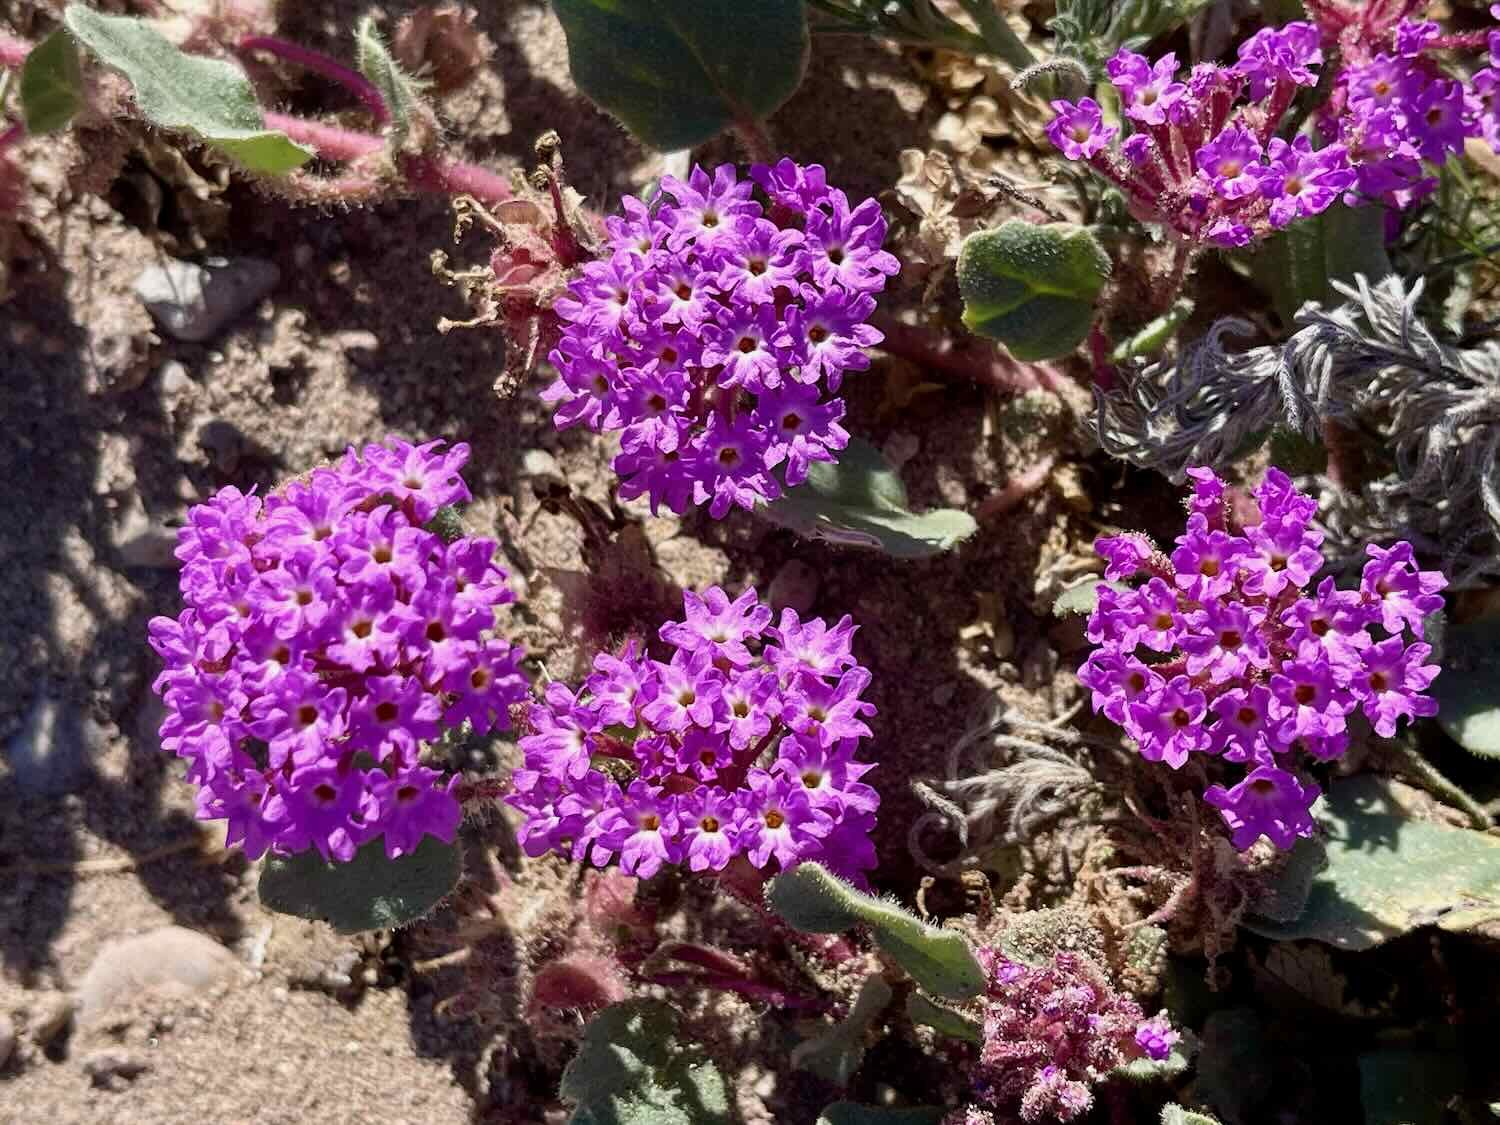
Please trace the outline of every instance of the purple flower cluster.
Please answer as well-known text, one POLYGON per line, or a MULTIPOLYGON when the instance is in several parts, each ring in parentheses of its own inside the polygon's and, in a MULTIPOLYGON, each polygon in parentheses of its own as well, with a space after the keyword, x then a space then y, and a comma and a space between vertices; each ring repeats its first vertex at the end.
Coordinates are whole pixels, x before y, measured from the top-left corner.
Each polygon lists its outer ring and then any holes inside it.
POLYGON ((153 685, 168 709, 161 730, 163 748, 189 760, 187 777, 199 786, 198 816, 228 821, 228 841, 252 856, 317 849, 326 859, 349 860, 359 846, 382 835, 388 856, 407 854, 428 834, 451 841, 460 818, 455 782, 421 761, 422 744, 467 720, 479 732, 508 726, 508 708, 524 699, 529 685, 517 667, 522 651, 493 635, 495 607, 514 599, 489 541, 461 538, 449 543, 423 527, 441 507, 470 498, 460 474, 469 447, 416 446, 391 438, 293 481, 263 499, 229 486, 190 512, 177 546, 185 608, 176 619, 157 617, 150 622, 150 641, 167 665, 153 685))
POLYGON ((983 947, 976 954, 989 979, 984 1003, 983 1038, 979 1060, 970 1073, 972 1106, 957 1111, 946 1120, 954 1125, 975 1121, 986 1109, 1019 1116, 1025 1122, 1071 1121, 1087 1113, 1093 1104, 1092 1087, 1118 1067, 1139 1058, 1165 1059, 1180 1037, 1163 1013, 1147 1019, 1133 999, 1116 991, 1103 973, 1086 957, 1058 952, 1048 964, 1035 967, 1012 961, 993 948, 983 947))
MULTIPOLYGON (((1435 22, 1403 20, 1396 26, 1392 48, 1346 67, 1339 76, 1338 89, 1319 123, 1344 146, 1358 175, 1357 195, 1404 208, 1434 191, 1438 180, 1427 169, 1444 164, 1450 156, 1462 155, 1466 138, 1481 137, 1500 149, 1500 112, 1496 103, 1500 77, 1500 30, 1489 33, 1489 66, 1479 70, 1467 84, 1442 72, 1431 54, 1450 45, 1435 22)), ((1499 3, 1490 10, 1500 20, 1499 3)))
POLYGON ((1381 738, 1394 736, 1399 719, 1435 715, 1437 703, 1424 693, 1437 673, 1428 644, 1406 641, 1407 631, 1421 638, 1425 616, 1442 607, 1443 575, 1417 569, 1411 545, 1402 541, 1387 550, 1370 544, 1359 590, 1338 590, 1330 577, 1308 590, 1323 563, 1322 534, 1311 527, 1317 502, 1294 488, 1286 474, 1273 467, 1254 491, 1261 522, 1236 528, 1229 519, 1224 484, 1210 469, 1189 469, 1195 485, 1185 532, 1168 558, 1139 534, 1099 539, 1096 544, 1112 581, 1144 577, 1135 587, 1102 586, 1086 635, 1097 647, 1078 673, 1092 693, 1093 707, 1124 728, 1146 760, 1179 768, 1195 753, 1246 766, 1245 778, 1230 788, 1210 786, 1203 797, 1220 810, 1237 848, 1246 849, 1264 833, 1281 849, 1314 831, 1309 810, 1320 789, 1295 773, 1297 755, 1321 762, 1338 758, 1349 745, 1349 716, 1361 711, 1381 738))
POLYGON ((554 308, 563 324, 551 361, 560 375, 543 396, 557 403, 555 425, 621 432, 621 450, 613 462, 623 498, 648 496, 654 513, 661 505, 678 514, 707 502, 712 517, 779 497, 782 488, 802 483, 812 461, 832 462, 848 440, 838 391, 844 372, 869 367, 865 350, 883 338, 868 322, 887 277, 897 272, 899 262, 881 248, 887 225, 874 199, 852 207, 845 193, 826 184, 823 167, 782 160, 774 166, 756 165, 742 181, 732 165, 721 165, 712 176, 696 166, 687 183, 667 175, 651 205, 626 196, 623 216, 607 219, 609 257, 586 265, 554 308))
POLYGON ((1221 247, 1243 247, 1301 219, 1322 213, 1339 200, 1351 206, 1382 200, 1404 208, 1434 186, 1423 169, 1461 151, 1466 137, 1500 135, 1495 113, 1497 70, 1486 68, 1467 86, 1442 74, 1426 54, 1449 45, 1434 25, 1403 21, 1394 33, 1394 53, 1375 55, 1367 64, 1346 66, 1338 75, 1336 93, 1321 117, 1322 148, 1305 134, 1288 141, 1275 136, 1299 89, 1315 85, 1324 56, 1319 28, 1304 21, 1261 30, 1240 45, 1236 63, 1227 67, 1201 62, 1183 77, 1172 53, 1155 62, 1123 48, 1106 66, 1132 132, 1121 140, 1119 127, 1107 124, 1096 100, 1056 101, 1048 135, 1065 157, 1085 162, 1122 189, 1136 217, 1167 226, 1188 240, 1221 247))
POLYGON ((555 849, 602 867, 617 855, 623 871, 646 879, 666 865, 684 865, 693 871, 720 871, 737 855, 759 868, 815 860, 854 880, 876 863, 869 837, 880 797, 860 778, 873 767, 854 760, 859 741, 872 733, 864 721, 875 709, 860 698, 871 677, 850 652, 855 626, 847 615, 833 627, 784 609, 778 626, 751 588, 732 601, 716 586, 701 596, 685 593, 685 620, 662 625, 659 638, 674 650, 667 661, 651 660, 633 640, 618 655, 598 654, 591 675, 576 694, 560 682, 548 685, 544 704, 530 707, 528 734, 519 742, 526 758, 508 802, 526 815, 518 837, 531 856, 555 849))

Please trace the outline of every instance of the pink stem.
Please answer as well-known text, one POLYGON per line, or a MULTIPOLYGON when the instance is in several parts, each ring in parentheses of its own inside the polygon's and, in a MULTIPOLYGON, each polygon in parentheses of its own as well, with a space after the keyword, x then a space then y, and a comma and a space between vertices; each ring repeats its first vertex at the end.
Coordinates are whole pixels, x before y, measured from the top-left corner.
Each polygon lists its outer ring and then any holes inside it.
POLYGON ((420 189, 442 194, 468 194, 485 203, 502 203, 515 197, 506 178, 477 165, 458 162, 436 156, 409 156, 403 162, 402 169, 409 182, 420 189))
POLYGON ((930 371, 972 381, 983 387, 1015 393, 1041 389, 1055 394, 1060 393, 1062 373, 1046 363, 1022 363, 1003 356, 991 345, 975 340, 957 341, 922 328, 902 323, 885 314, 876 314, 874 324, 886 337, 879 347, 890 354, 910 361, 930 371))
POLYGON ((1056 458, 1050 455, 1028 471, 1012 479, 1008 484, 981 503, 975 513, 975 518, 981 522, 1010 511, 1026 497, 1036 491, 1045 483, 1055 464, 1056 458))
POLYGON ((0 67, 16 69, 23 65, 32 45, 24 40, 0 34, 0 67))
POLYGON ((7 148, 23 139, 26 134, 25 125, 20 122, 16 122, 0 133, 0 154, 7 148))
POLYGON ((385 125, 390 119, 389 111, 379 90, 365 77, 322 53, 273 36, 246 36, 237 44, 240 52, 263 51, 317 73, 343 86, 364 104, 379 125, 385 125))
POLYGON ((266 112, 264 116, 265 123, 269 128, 281 131, 293 140, 309 145, 324 159, 336 161, 352 161, 381 151, 384 147, 384 139, 374 135, 275 112, 266 112))

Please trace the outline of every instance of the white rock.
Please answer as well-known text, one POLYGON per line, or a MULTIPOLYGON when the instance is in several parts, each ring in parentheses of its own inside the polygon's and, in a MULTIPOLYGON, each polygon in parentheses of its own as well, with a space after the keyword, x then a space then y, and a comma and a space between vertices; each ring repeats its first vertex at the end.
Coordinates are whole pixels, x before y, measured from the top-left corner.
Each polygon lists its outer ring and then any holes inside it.
POLYGON ((77 705, 51 697, 43 691, 32 704, 23 727, 5 745, 4 756, 19 790, 27 796, 56 796, 73 791, 88 776, 91 758, 103 743, 103 732, 91 718, 81 713, 77 705))
POLYGON ((180 998, 203 992, 220 982, 232 978, 241 967, 234 955, 207 936, 176 926, 170 926, 111 942, 101 948, 77 990, 81 1025, 87 1025, 125 1002, 135 1003, 144 995, 180 998))
POLYGON ((134 286, 135 293, 167 334, 182 341, 203 342, 214 338, 231 319, 247 309, 273 289, 281 277, 275 263, 251 258, 233 259, 209 258, 202 265, 170 259, 164 264, 147 266, 137 277, 134 286))

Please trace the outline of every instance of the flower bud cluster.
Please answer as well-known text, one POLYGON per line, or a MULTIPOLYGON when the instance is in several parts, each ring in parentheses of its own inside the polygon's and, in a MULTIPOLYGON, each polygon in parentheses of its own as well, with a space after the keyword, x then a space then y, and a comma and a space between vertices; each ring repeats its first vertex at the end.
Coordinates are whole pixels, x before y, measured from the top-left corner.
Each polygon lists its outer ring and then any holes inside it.
POLYGON ((1295 773, 1302 759, 1323 763, 1342 756, 1349 743, 1349 718, 1361 711, 1381 738, 1394 736, 1399 720, 1434 715, 1437 707, 1426 691, 1438 671, 1421 639, 1425 617, 1442 606, 1443 575, 1418 569, 1410 543, 1400 542, 1388 549, 1370 545, 1358 590, 1338 590, 1330 577, 1307 591, 1324 562, 1321 533, 1310 526, 1318 505, 1274 467, 1254 491, 1260 522, 1236 527, 1227 513, 1224 482, 1209 469, 1188 469, 1195 483, 1185 532, 1168 558, 1138 534, 1099 539, 1095 547, 1107 563, 1108 580, 1145 579, 1132 586, 1102 586, 1086 634, 1096 648, 1079 672, 1097 710, 1121 726, 1146 760, 1181 768, 1194 753, 1245 766, 1245 778, 1233 787, 1210 786, 1203 797, 1220 810, 1237 848, 1246 849, 1264 833, 1280 849, 1315 830, 1309 810, 1320 789, 1295 773))
POLYGON ((1075 1121, 1093 1106, 1092 1087, 1121 1065, 1140 1058, 1164 1060, 1180 1037, 1162 1013, 1148 1020, 1132 998, 1116 992, 1104 974, 1085 957, 1069 953, 1056 953, 1050 963, 1035 967, 1012 961, 993 948, 983 947, 976 954, 989 979, 984 1004, 983 1037, 978 1063, 970 1071, 972 1105, 948 1117, 949 1124, 962 1125, 983 1119, 979 1114, 994 1109, 1004 1120, 1017 1113, 1023 1122, 1075 1121))
POLYGON ((621 451, 613 461, 623 498, 648 496, 654 513, 662 505, 677 514, 706 503, 715 519, 736 505, 749 509, 804 481, 811 462, 833 462, 848 442, 838 390, 845 372, 869 367, 865 350, 883 338, 868 322, 887 277, 899 269, 895 257, 881 249, 887 223, 874 199, 852 207, 845 193, 826 184, 823 167, 784 160, 773 166, 758 165, 741 181, 733 165, 722 165, 711 175, 697 167, 686 182, 667 175, 650 205, 627 196, 623 216, 607 219, 608 257, 585 266, 554 309, 563 324, 557 346, 548 356, 560 375, 543 396, 557 404, 554 424, 620 432, 621 451))
POLYGON ((316 849, 326 859, 349 860, 361 845, 380 836, 391 857, 409 853, 428 834, 451 841, 460 818, 456 781, 421 761, 422 744, 467 720, 479 733, 508 726, 508 709, 528 694, 519 650, 494 634, 494 608, 514 599, 503 570, 493 562, 494 542, 463 537, 448 543, 423 527, 442 508, 471 495, 459 473, 468 456, 468 446, 412 445, 393 438, 285 485, 264 499, 229 486, 190 512, 177 546, 185 608, 177 618, 156 617, 150 624, 150 641, 167 665, 153 686, 167 707, 161 731, 163 748, 189 760, 188 778, 199 786, 198 816, 228 821, 228 841, 254 856, 316 849))
POLYGON ((526 758, 508 802, 526 816, 518 836, 529 855, 557 850, 602 867, 618 856, 621 870, 646 879, 667 865, 684 865, 692 871, 720 871, 737 855, 761 869, 815 860, 855 880, 876 863, 869 837, 880 797, 859 779, 873 767, 854 760, 859 741, 872 733, 864 721, 875 708, 859 698, 872 678, 850 652, 855 626, 847 616, 830 628, 820 618, 802 622, 794 610, 784 610, 778 626, 751 588, 733 600, 715 586, 701 596, 685 593, 686 619, 662 625, 659 638, 673 650, 668 661, 651 660, 633 640, 618 655, 598 654, 593 673, 576 693, 560 682, 549 685, 542 704, 532 706, 521 747, 526 758))
POLYGON ((1436 26, 1407 20, 1393 31, 1393 51, 1339 71, 1335 95, 1319 119, 1326 143, 1318 148, 1306 134, 1287 140, 1278 135, 1300 88, 1314 86, 1325 57, 1319 27, 1303 21, 1261 30, 1240 45, 1236 63, 1227 67, 1201 62, 1183 77, 1174 53, 1153 61, 1123 48, 1106 66, 1131 132, 1124 138, 1093 98, 1055 101, 1048 136, 1067 158, 1086 162, 1123 191, 1133 214, 1144 221, 1161 223, 1192 242, 1222 247, 1243 247, 1301 219, 1320 214, 1340 199, 1350 207, 1382 200, 1405 208, 1436 185, 1424 169, 1462 151, 1465 137, 1500 135, 1494 100, 1500 83, 1493 68, 1480 71, 1469 86, 1442 73, 1429 55, 1446 44, 1436 26))

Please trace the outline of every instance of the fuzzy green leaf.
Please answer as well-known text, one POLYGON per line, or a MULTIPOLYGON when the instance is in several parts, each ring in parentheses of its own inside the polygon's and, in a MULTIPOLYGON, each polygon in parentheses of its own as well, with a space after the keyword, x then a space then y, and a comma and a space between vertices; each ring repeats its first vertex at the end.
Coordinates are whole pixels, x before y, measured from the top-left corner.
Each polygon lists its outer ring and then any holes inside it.
POLYGON ((1090 230, 1072 223, 1033 224, 1014 218, 993 229, 975 232, 965 239, 958 258, 957 278, 964 305, 963 322, 973 332, 1002 342, 1015 358, 1024 361, 1046 360, 1068 354, 1084 340, 1092 323, 1094 302, 1112 270, 1109 258, 1090 230))
POLYGON ((393 860, 386 857, 382 838, 363 845, 349 863, 327 862, 313 849, 289 857, 269 856, 260 876, 259 889, 262 904, 273 911, 327 922, 342 934, 399 927, 425 916, 455 887, 462 869, 458 848, 428 835, 411 854, 393 860))
POLYGON ((918 515, 910 510, 908 495, 898 475, 877 448, 854 437, 840 454, 838 464, 813 463, 805 483, 789 490, 779 499, 758 509, 768 518, 806 538, 879 550, 896 558, 913 559, 929 557, 951 548, 977 531, 977 522, 967 513, 953 509, 938 509, 918 515))
POLYGON ((962 1000, 981 993, 986 983, 984 974, 967 941, 958 932, 930 926, 893 903, 864 894, 815 863, 803 863, 773 879, 766 889, 767 901, 780 916, 799 931, 814 933, 837 933, 858 924, 868 926, 878 946, 902 966, 921 987, 938 996, 962 1000))
POLYGON ((1102 579, 1088 579, 1063 591, 1054 601, 1052 608, 1054 616, 1062 617, 1076 614, 1085 616, 1092 613, 1097 604, 1100 588, 1107 586, 1120 591, 1127 589, 1124 584, 1106 581, 1102 579))
POLYGON ((85 104, 81 65, 74 39, 62 28, 55 30, 29 52, 20 72, 19 101, 26 130, 31 136, 41 135, 64 128, 85 104))
POLYGON ((1442 671, 1432 684, 1431 693, 1439 704, 1438 721, 1454 740, 1474 754, 1486 757, 1500 757, 1500 698, 1495 693, 1495 684, 1500 681, 1500 618, 1483 618, 1461 625, 1448 624, 1442 633, 1443 648, 1442 671))
POLYGON ((577 1103, 570 1125, 730 1125, 728 1089, 717 1067, 696 1048, 680 1040, 675 1010, 658 1000, 631 1000, 607 1006, 589 1022, 577 1056, 563 1069, 559 1096, 577 1103))
POLYGON ((1217 1119, 1209 1115, 1188 1110, 1180 1105, 1173 1103, 1169 1103, 1162 1108, 1160 1119, 1160 1125, 1221 1125, 1217 1119))
POLYGON ((582 92, 620 120, 646 144, 665 152, 703 143, 736 122, 755 122, 768 116, 790 97, 801 82, 809 47, 803 0, 564 0, 553 0, 553 6, 566 34, 572 78, 582 92))
POLYGON ((919 992, 911 992, 907 998, 906 1009, 908 1017, 915 1024, 930 1027, 941 1035, 977 1045, 982 1044, 982 1031, 975 1022, 957 1011, 937 1004, 919 992))
POLYGON ((390 54, 372 17, 366 16, 360 21, 355 34, 357 70, 379 90, 391 118, 387 146, 392 153, 401 150, 409 134, 412 112, 421 102, 417 81, 402 71, 390 54))
POLYGON ((943 1119, 943 1110, 936 1107, 879 1107, 841 1101, 823 1108, 816 1125, 937 1125, 943 1119))
POLYGON ((309 160, 314 154, 278 131, 267 129, 252 86, 244 73, 229 61, 187 55, 145 23, 134 18, 107 16, 75 3, 66 9, 63 21, 72 35, 103 62, 123 72, 134 88, 137 105, 150 123, 163 128, 187 130, 230 156, 247 170, 274 175, 287 173, 309 160))
MULTIPOLYGON (((1373 775, 1362 775, 1335 783, 1314 812, 1326 831, 1327 865, 1314 876, 1304 909, 1294 920, 1281 922, 1253 914, 1242 924, 1257 934, 1281 940, 1314 939, 1348 950, 1367 949, 1423 925, 1436 924, 1445 929, 1462 930, 1495 916, 1500 907, 1500 839, 1478 832, 1414 819, 1404 810, 1389 781, 1373 775)), ((1305 878, 1301 869, 1277 877, 1305 878)))

